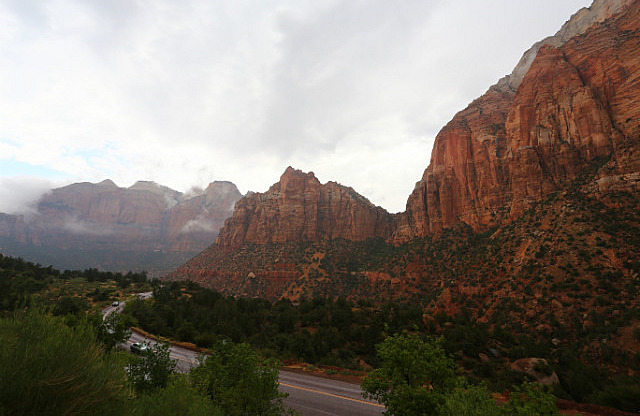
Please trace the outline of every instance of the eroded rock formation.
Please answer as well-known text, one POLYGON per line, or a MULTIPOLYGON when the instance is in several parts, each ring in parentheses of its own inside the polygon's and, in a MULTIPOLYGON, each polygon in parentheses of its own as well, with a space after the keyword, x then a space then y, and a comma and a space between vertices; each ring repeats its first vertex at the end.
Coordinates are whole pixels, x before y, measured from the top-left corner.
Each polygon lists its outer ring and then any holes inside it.
POLYGON ((374 205, 351 188, 332 182, 321 184, 313 173, 304 173, 289 166, 278 181, 267 192, 251 194, 238 202, 232 216, 226 222, 217 239, 217 246, 223 248, 236 248, 248 244, 257 244, 312 241, 328 238, 343 238, 351 240, 363 240, 370 237, 379 237, 388 238, 392 231, 392 216, 383 209, 374 205))

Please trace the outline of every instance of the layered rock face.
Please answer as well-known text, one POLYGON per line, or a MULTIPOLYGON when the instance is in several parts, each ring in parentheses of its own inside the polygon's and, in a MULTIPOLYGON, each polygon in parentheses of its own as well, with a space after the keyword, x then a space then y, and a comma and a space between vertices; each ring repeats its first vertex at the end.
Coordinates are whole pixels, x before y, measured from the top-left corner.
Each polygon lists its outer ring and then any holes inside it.
MULTIPOLYGON (((251 297, 279 298, 299 279, 314 275, 313 268, 301 264, 305 247, 320 243, 335 244, 346 244, 379 242, 391 237, 395 218, 382 208, 376 206, 352 189, 333 182, 322 184, 312 172, 307 173, 288 167, 278 181, 263 193, 254 193, 246 196, 237 202, 232 216, 226 220, 215 243, 165 278, 179 280, 188 279, 214 288, 224 294, 251 297)), ((313 258, 313 267, 318 267, 322 260, 321 256, 313 258)))
MULTIPOLYGON (((43 253, 47 247, 55 248, 58 258, 61 251, 68 251, 72 255, 81 251, 87 255, 85 267, 99 267, 112 270, 121 252, 138 253, 142 256, 146 253, 183 253, 182 261, 206 248, 214 240, 225 219, 230 216, 236 201, 242 196, 231 182, 212 182, 206 190, 193 195, 186 195, 151 182, 139 182, 128 188, 120 188, 108 179, 97 184, 79 183, 56 189, 42 197, 37 206, 37 213, 28 216, 0 215, 0 235, 3 245, 19 244, 30 253, 27 257, 46 264, 53 260, 34 258, 32 247, 39 247, 43 253), (111 264, 101 264, 100 260, 91 257, 91 252, 98 253, 101 259, 112 257, 111 264)), ((14 245, 11 254, 22 255, 19 248, 14 245)), ((62 263, 56 267, 66 267, 61 258, 62 263)))
POLYGON ((383 209, 375 206, 352 189, 333 182, 321 184, 313 173, 304 173, 289 166, 278 181, 267 192, 251 194, 238 202, 232 216, 227 220, 218 237, 216 245, 222 249, 237 248, 247 244, 258 244, 312 241, 323 239, 342 238, 352 240, 362 240, 372 237, 388 238, 392 232, 392 216, 383 209))
POLYGON ((640 135, 640 25, 640 2, 623 0, 614 1, 598 0, 588 9, 581 10, 554 36, 536 44, 523 58, 511 75, 501 80, 484 95, 472 103, 441 130, 436 139, 430 163, 408 200, 406 212, 400 216, 392 241, 400 242, 432 234, 458 221, 463 221, 478 230, 516 218, 534 202, 578 176, 593 163, 611 158, 607 168, 621 175, 640 171, 637 148, 640 135))
POLYGON ((266 193, 252 195, 238 202, 232 217, 226 223, 217 240, 217 247, 232 249, 248 244, 257 244, 311 241, 341 237, 350 240, 361 240, 371 237, 381 237, 397 243, 433 234, 457 222, 464 222, 479 230, 518 218, 532 204, 580 175, 591 165, 613 158, 606 168, 617 177, 601 180, 602 185, 618 187, 621 178, 635 177, 634 172, 640 171, 640 152, 635 151, 640 133, 640 106, 636 105, 640 97, 639 2, 630 0, 596 0, 590 8, 578 11, 556 34, 537 43, 525 53, 511 75, 505 77, 462 111, 440 131, 435 142, 430 164, 408 199, 406 212, 391 216, 351 190, 330 182, 322 186, 314 176, 289 168, 266 193))

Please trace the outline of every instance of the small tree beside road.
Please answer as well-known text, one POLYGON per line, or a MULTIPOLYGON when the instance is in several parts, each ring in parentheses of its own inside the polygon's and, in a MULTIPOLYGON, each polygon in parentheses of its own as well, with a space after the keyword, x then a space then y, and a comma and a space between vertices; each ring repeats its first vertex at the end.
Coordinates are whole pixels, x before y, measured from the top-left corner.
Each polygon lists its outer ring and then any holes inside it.
POLYGON ((381 366, 369 374, 362 382, 362 387, 365 397, 377 400, 388 408, 385 414, 411 416, 416 415, 435 414, 437 408, 444 402, 446 394, 451 392, 457 387, 462 385, 464 380, 458 375, 458 369, 454 361, 446 355, 441 346, 441 341, 432 339, 425 342, 417 336, 396 335, 389 337, 376 347, 381 366))
POLYGON ((191 370, 191 380, 197 389, 210 397, 214 404, 222 408, 227 415, 236 416, 252 415, 259 416, 275 416, 289 413, 281 401, 284 395, 278 392, 279 365, 274 361, 262 359, 248 344, 234 344, 230 342, 219 342, 211 350, 211 355, 205 358, 201 365, 191 370))
POLYGON ((127 375, 137 393, 147 393, 167 386, 170 375, 175 372, 176 364, 176 360, 170 358, 170 346, 167 342, 160 344, 156 344, 153 348, 149 348, 143 351, 140 356, 134 358, 127 368, 127 375))
POLYGON ((362 383, 363 396, 374 399, 388 407, 384 414, 390 416, 411 416, 434 415, 459 416, 556 415, 555 398, 537 383, 525 383, 513 392, 510 399, 500 407, 484 385, 471 385, 460 375, 460 371, 454 360, 446 355, 441 346, 441 340, 429 338, 424 340, 417 335, 403 335, 390 336, 376 347, 381 366, 366 376, 362 383))

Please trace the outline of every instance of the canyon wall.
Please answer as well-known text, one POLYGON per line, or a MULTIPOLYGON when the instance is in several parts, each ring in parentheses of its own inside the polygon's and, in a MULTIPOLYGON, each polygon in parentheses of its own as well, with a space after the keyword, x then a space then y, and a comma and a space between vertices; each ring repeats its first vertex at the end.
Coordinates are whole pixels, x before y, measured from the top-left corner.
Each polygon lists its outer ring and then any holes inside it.
POLYGON ((477 230, 504 223, 518 217, 535 202, 577 177, 589 167, 610 160, 607 169, 623 175, 639 171, 637 145, 640 128, 640 53, 640 1, 599 1, 589 9, 584 9, 574 15, 556 35, 536 44, 524 56, 512 74, 502 79, 482 96, 456 115, 437 135, 429 165, 408 200, 406 212, 401 215, 392 241, 397 243, 432 234, 458 221, 465 222, 477 230))

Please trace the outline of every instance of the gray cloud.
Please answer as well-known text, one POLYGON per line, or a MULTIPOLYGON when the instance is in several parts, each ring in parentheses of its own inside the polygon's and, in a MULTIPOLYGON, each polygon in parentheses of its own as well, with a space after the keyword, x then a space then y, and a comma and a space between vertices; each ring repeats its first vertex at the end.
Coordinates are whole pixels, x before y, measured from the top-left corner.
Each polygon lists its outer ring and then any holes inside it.
POLYGON ((264 138, 287 155, 298 149, 309 151, 334 151, 339 142, 381 118, 392 116, 412 104, 415 98, 405 94, 407 72, 419 71, 426 61, 422 59, 411 61, 412 46, 421 30, 421 24, 428 21, 437 1, 405 2, 399 3, 379 0, 366 2, 359 1, 339 3, 300 18, 292 13, 282 13, 277 21, 282 38, 279 44, 281 55, 274 72, 274 81, 264 138))
POLYGON ((377 204, 393 211, 402 210, 409 193, 428 163, 431 147, 438 130, 458 111, 513 68, 524 51, 534 42, 555 32, 570 15, 590 0, 492 0, 473 2, 466 0, 409 0, 397 2, 378 0, 328 1, 294 0, 160 0, 154 1, 0 0, 0 114, 0 157, 48 167, 65 175, 71 181, 112 179, 124 185, 148 179, 181 191, 219 179, 231 180, 243 190, 265 191, 289 164, 353 187, 377 204))

